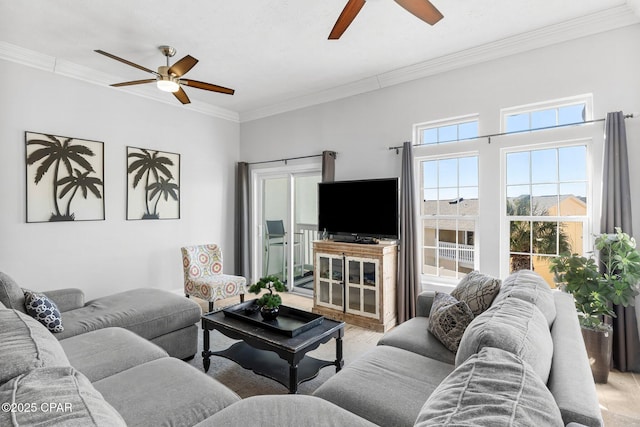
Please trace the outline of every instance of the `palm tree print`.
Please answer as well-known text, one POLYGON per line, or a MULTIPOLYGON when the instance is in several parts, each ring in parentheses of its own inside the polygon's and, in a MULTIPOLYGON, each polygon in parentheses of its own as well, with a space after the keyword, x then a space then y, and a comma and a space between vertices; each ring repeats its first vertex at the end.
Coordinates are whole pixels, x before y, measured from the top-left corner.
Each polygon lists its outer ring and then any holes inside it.
POLYGON ((90 171, 82 172, 77 169, 74 169, 75 175, 64 177, 58 181, 58 185, 65 185, 60 192, 60 198, 63 198, 69 191, 73 190, 73 191, 67 203, 65 216, 74 216, 70 212, 71 203, 78 190, 81 189, 83 197, 87 200, 88 190, 98 198, 102 197, 98 186, 102 185, 101 179, 89 176, 90 171))
POLYGON ((144 182, 144 202, 145 210, 142 215, 142 219, 160 219, 160 214, 158 211, 158 203, 162 197, 167 201, 169 197, 178 202, 179 184, 170 181, 174 180, 174 175, 170 168, 174 166, 173 160, 162 153, 163 152, 144 149, 137 149, 138 151, 130 151, 128 155, 130 162, 128 166, 128 174, 133 175, 132 186, 134 189, 142 182, 144 182), (155 199, 153 210, 150 209, 150 204, 155 199))
MULTIPOLYGON (((66 183, 67 178, 73 177, 74 165, 86 171, 81 173, 77 167, 75 170, 87 177, 95 171, 88 158, 95 156, 93 150, 86 145, 74 142, 74 138, 61 137, 47 134, 33 134, 27 133, 27 137, 34 135, 38 137, 31 139, 27 139, 27 147, 32 146, 39 147, 27 155, 27 165, 31 166, 39 162, 34 178, 34 182, 37 186, 52 168, 53 170, 51 194, 53 199, 54 212, 52 212, 49 221, 70 221, 75 219, 75 215, 70 212, 70 199, 67 204, 67 211, 63 214, 60 209, 60 203, 68 191, 63 194, 59 188, 66 183)), ((92 177, 93 186, 103 185, 102 181, 98 178, 92 177)), ((97 195, 92 189, 92 193, 101 198, 100 193, 96 186, 97 195)))

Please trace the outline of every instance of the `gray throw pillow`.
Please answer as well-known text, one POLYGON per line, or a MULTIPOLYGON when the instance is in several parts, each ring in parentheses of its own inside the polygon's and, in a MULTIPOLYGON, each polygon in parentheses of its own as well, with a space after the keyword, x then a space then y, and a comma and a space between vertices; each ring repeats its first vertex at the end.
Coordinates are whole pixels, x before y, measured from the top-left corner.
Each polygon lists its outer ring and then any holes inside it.
POLYGON ((501 281, 494 277, 476 271, 472 271, 463 277, 451 294, 452 296, 460 301, 465 301, 476 317, 484 311, 489 308, 500 289, 501 281))
POLYGON ((428 329, 446 348, 455 353, 458 349, 459 344, 465 330, 474 317, 472 311, 464 301, 459 301, 447 293, 436 292, 430 313, 428 325, 428 329))
POLYGON ((519 426, 544 427, 564 426, 560 411, 551 393, 529 365, 517 356, 497 348, 485 347, 478 353, 472 356, 445 378, 432 393, 422 408, 416 420, 415 427, 439 426, 519 426))

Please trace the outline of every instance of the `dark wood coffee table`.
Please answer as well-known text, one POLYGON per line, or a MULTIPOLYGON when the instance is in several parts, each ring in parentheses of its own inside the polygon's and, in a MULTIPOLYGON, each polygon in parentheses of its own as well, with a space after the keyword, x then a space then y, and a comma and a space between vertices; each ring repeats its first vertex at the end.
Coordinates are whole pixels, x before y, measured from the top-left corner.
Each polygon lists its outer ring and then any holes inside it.
POLYGON ((321 324, 292 337, 231 316, 226 316, 221 310, 203 314, 202 321, 204 347, 202 353, 204 369, 208 373, 211 355, 226 357, 247 369, 251 369, 254 373, 268 377, 288 387, 290 393, 296 393, 299 384, 315 378, 323 367, 334 365, 337 373, 343 366, 342 340, 344 332, 344 322, 338 322, 325 318, 321 324), (336 341, 336 361, 319 360, 305 354, 332 340, 333 337, 336 341), (210 330, 217 330, 229 338, 241 340, 223 351, 210 351, 210 330))

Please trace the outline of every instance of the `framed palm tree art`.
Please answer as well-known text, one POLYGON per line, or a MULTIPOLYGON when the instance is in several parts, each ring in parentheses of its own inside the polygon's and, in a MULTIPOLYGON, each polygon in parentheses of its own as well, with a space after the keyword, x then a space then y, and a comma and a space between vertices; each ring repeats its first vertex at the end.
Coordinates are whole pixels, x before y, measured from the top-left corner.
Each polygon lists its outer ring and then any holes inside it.
POLYGON ((46 222, 96 220, 105 220, 104 189, 104 144, 100 142, 69 137, 26 131, 25 135, 26 151, 26 222, 46 222))
POLYGON ((127 220, 169 219, 180 219, 180 154, 127 146, 127 220))

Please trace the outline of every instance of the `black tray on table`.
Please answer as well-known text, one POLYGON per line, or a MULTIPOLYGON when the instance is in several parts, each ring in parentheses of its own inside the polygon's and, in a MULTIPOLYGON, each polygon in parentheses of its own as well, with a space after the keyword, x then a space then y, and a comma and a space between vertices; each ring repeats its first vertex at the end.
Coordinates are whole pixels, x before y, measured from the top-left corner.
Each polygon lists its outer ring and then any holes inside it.
POLYGON ((280 306, 278 317, 274 320, 267 321, 263 319, 260 313, 259 307, 255 303, 255 299, 225 308, 223 310, 224 315, 237 318, 289 336, 294 337, 301 333, 321 324, 324 318, 323 316, 313 313, 286 306, 280 306))

